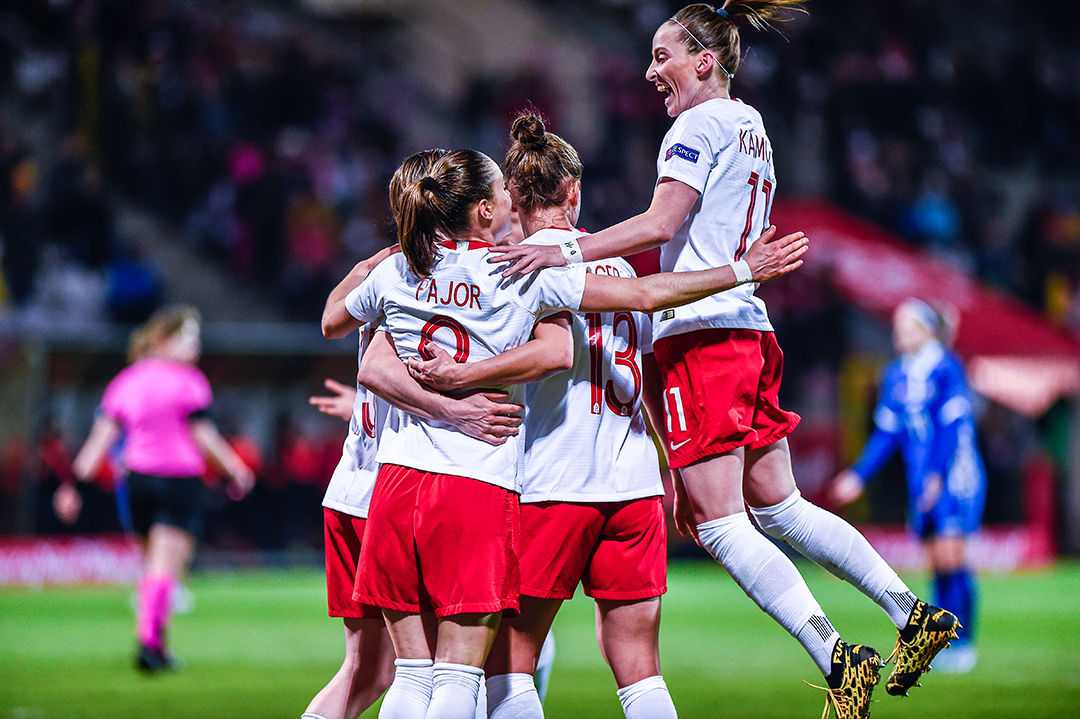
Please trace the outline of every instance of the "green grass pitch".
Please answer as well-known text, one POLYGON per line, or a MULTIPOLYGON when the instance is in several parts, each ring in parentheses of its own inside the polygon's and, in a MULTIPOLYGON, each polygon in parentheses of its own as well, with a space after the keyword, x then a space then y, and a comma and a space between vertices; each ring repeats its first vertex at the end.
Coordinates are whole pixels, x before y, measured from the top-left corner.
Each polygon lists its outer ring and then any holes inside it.
MULTIPOLYGON (((320 572, 294 570, 199 574, 189 581, 196 598, 195 611, 175 618, 171 632, 173 649, 186 665, 179 674, 144 677, 131 668, 133 622, 129 588, 0 589, 0 719, 182 718, 187 719, 296 718, 340 662, 343 641, 340 621, 326 618, 323 580, 320 572)), ((1080 641, 1080 564, 1069 562, 1048 570, 982 577, 978 668, 968 676, 930 674, 909 699, 891 698, 880 688, 876 695, 873 717, 1017 718, 1080 717, 1080 674, 1076 659, 1080 641)), ((759 611, 720 568, 708 563, 688 562, 672 565, 662 629, 663 672, 682 718, 815 718, 823 707, 823 694, 804 685, 801 680, 822 681, 808 658, 791 638, 759 611)), ((580 595, 562 610, 555 627, 558 653, 545 709, 549 718, 622 717, 611 678, 595 646, 591 602, 580 595)), ((845 639, 872 644, 887 656, 896 636, 883 614, 854 589, 811 565, 800 565, 816 595, 845 639)), ((925 576, 908 577, 916 591, 925 590, 925 576)))

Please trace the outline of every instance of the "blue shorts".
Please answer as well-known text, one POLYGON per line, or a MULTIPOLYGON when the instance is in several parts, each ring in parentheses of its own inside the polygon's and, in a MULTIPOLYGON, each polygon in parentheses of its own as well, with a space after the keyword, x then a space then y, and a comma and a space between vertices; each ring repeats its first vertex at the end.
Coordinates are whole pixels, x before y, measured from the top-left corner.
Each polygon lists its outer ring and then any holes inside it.
POLYGON ((921 512, 913 507, 909 507, 910 522, 914 533, 924 540, 951 536, 958 537, 969 535, 978 530, 982 519, 984 499, 981 494, 968 498, 959 498, 946 492, 929 512, 921 512))

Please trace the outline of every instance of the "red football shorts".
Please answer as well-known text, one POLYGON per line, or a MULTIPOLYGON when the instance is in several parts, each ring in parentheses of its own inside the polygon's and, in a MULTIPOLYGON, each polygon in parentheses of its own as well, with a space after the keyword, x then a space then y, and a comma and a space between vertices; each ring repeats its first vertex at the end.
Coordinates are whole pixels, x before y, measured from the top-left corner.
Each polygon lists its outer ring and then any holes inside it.
POLYGON ((666 526, 662 497, 656 496, 629 501, 596 503, 539 502, 521 505, 522 545, 521 568, 521 594, 541 598, 568 599, 572 597, 580 580, 587 595, 596 599, 633 600, 657 597, 666 592, 666 526))
POLYGON ((392 464, 381 465, 370 505, 365 541, 362 547, 354 599, 385 608, 408 612, 432 611, 440 617, 466 613, 487 613, 519 609, 520 577, 518 559, 520 523, 518 495, 501 487, 469 478, 421 471, 392 464))
POLYGON ((352 599, 357 567, 364 535, 366 520, 324 507, 325 559, 329 616, 336 617, 383 619, 380 607, 355 601, 352 599))
POLYGON ((780 408, 778 398, 783 366, 783 354, 776 341, 774 333, 743 329, 705 329, 663 338, 654 342, 655 357, 664 381, 664 399, 667 416, 668 455, 671 468, 684 467, 696 461, 741 447, 756 449, 765 447, 789 435, 801 421, 798 414, 780 408))

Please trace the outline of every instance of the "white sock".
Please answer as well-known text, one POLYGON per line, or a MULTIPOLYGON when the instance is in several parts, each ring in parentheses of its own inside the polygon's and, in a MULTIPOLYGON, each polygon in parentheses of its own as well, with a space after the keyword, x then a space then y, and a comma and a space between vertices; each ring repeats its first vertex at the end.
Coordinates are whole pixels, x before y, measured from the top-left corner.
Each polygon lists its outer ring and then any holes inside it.
POLYGON ((475 719, 480 683, 484 675, 483 669, 475 666, 443 662, 433 664, 433 674, 431 700, 427 710, 427 717, 431 719, 475 719))
POLYGON ((326 719, 326 718, 316 714, 312 713, 303 713, 300 719, 326 719))
POLYGON ((395 659, 396 668, 394 680, 384 696, 378 719, 424 719, 431 699, 432 689, 433 663, 431 659, 395 659))
POLYGON ((656 675, 641 680, 635 683, 617 690, 617 694, 625 715, 626 719, 677 719, 677 714, 666 684, 661 675, 656 675))
POLYGON ((885 611, 898 629, 903 628, 917 598, 858 530, 841 518, 805 500, 797 488, 788 498, 775 505, 749 509, 762 530, 772 536, 785 542, 810 559, 835 575, 857 587, 885 611))
POLYGON ((544 715, 540 699, 532 675, 521 673, 494 675, 487 679, 488 705, 488 719, 543 719, 544 715))
POLYGON ((542 646, 538 659, 536 671, 534 677, 536 689, 540 702, 544 700, 548 689, 550 676, 555 658, 556 652, 556 648, 555 639, 553 633, 549 631, 542 646))
POLYGON ((831 670, 831 651, 839 636, 830 624, 796 568, 783 552, 756 530, 744 511, 700 524, 697 528, 700 542, 731 575, 749 597, 799 641, 826 676, 831 670))

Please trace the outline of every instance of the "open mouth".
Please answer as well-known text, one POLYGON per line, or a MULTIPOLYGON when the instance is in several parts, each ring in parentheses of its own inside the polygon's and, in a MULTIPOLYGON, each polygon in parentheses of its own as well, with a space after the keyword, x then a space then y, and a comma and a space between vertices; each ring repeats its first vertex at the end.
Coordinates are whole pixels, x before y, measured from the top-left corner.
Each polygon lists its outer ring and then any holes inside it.
POLYGON ((659 82, 656 86, 658 92, 665 97, 670 96, 671 92, 670 87, 659 82))

